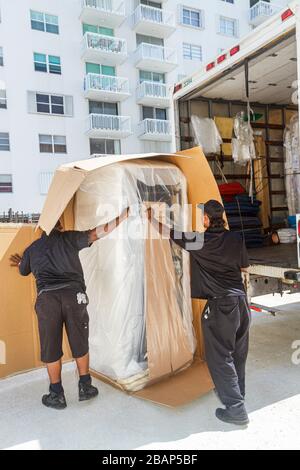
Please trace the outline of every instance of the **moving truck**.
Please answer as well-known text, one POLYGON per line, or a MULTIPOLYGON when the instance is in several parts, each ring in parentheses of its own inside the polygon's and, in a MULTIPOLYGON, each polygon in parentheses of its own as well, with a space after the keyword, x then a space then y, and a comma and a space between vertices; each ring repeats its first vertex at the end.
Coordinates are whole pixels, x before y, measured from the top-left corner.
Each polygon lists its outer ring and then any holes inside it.
MULTIPOLYGON (((251 174, 255 184, 260 176, 262 185, 256 184, 257 198, 261 200, 260 216, 265 234, 286 226, 288 215, 287 198, 284 174, 284 135, 285 129, 292 116, 298 113, 298 87, 300 75, 300 0, 289 3, 288 7, 274 15, 238 42, 229 50, 225 50, 217 57, 197 72, 177 83, 172 91, 171 107, 175 130, 173 141, 173 151, 183 150, 198 145, 192 117, 213 118, 223 132, 224 151, 217 154, 205 154, 219 185, 225 177, 228 182, 238 182, 249 189, 251 174), (240 111, 244 111, 246 116, 250 116, 247 104, 249 102, 254 117, 251 124, 260 148, 257 159, 247 166, 240 166, 233 163, 231 152, 231 128, 230 135, 226 135, 226 127, 240 111)), ((260 295, 271 292, 300 291, 300 266, 297 251, 297 243, 265 246, 249 250, 251 263, 250 288, 251 295, 260 295)))

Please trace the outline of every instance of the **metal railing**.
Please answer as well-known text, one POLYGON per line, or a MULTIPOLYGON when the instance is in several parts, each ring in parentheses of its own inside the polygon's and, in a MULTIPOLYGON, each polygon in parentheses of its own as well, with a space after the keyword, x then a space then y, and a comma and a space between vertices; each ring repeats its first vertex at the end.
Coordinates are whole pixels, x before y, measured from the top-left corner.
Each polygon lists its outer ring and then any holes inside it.
POLYGON ((145 97, 154 98, 163 98, 168 99, 169 97, 169 93, 166 84, 157 82, 149 81, 144 81, 138 86, 137 91, 137 99, 141 99, 145 97))
POLYGON ((261 0, 259 2, 254 5, 250 8, 250 21, 254 21, 260 17, 267 16, 271 16, 281 10, 283 8, 278 5, 261 0))
POLYGON ((87 91, 91 90, 95 91, 99 90, 100 91, 104 91, 114 93, 122 93, 129 94, 129 82, 128 78, 124 78, 113 76, 109 76, 100 74, 88 73, 85 78, 84 85, 84 90, 87 91))
POLYGON ((131 133, 131 120, 130 116, 120 116, 101 114, 97 114, 93 113, 89 115, 88 122, 88 130, 102 130, 107 131, 131 133))
POLYGON ((34 224, 38 222, 40 215, 39 213, 32 213, 30 214, 22 212, 15 212, 11 210, 13 209, 9 209, 8 212, 4 212, 0 213, 0 223, 26 223, 30 224, 30 223, 34 224))
POLYGON ((139 135, 149 134, 164 135, 170 135, 171 133, 171 125, 170 121, 166 120, 150 119, 145 119, 139 123, 139 135))
POLYGON ((125 2, 120 0, 82 0, 82 8, 87 8, 85 7, 94 8, 98 10, 111 13, 123 15, 125 16, 125 2))
POLYGON ((139 5, 134 12, 132 16, 133 26, 134 26, 140 21, 149 21, 157 24, 175 27, 175 14, 172 12, 166 10, 145 5, 139 5))
POLYGON ((122 55, 127 54, 127 44, 126 40, 114 37, 104 35, 96 33, 86 32, 83 39, 83 50, 90 49, 106 53, 120 54, 122 55))
POLYGON ((138 47, 136 51, 136 56, 137 60, 145 59, 152 60, 156 60, 158 61, 172 63, 172 64, 177 63, 177 54, 176 49, 168 48, 161 46, 154 45, 146 43, 141 43, 138 47))

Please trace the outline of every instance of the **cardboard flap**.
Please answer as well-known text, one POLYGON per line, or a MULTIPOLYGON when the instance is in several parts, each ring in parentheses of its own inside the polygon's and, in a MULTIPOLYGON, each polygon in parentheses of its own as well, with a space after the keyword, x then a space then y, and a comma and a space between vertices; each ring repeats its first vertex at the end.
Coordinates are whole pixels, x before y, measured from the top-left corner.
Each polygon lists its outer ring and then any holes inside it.
POLYGON ((176 407, 185 405, 213 390, 214 386, 205 362, 195 361, 190 367, 179 373, 155 384, 134 393, 133 395, 139 398, 169 407, 176 407))
POLYGON ((55 173, 39 220, 37 227, 43 229, 49 236, 49 234, 63 213, 66 207, 84 179, 85 179, 86 173, 81 170, 77 170, 73 168, 60 167, 55 173))
MULTIPOLYGON (((168 153, 164 154, 159 154, 151 153, 149 154, 115 155, 104 157, 103 156, 62 165, 56 171, 53 178, 37 227, 43 230, 49 235, 71 200, 82 182, 85 178, 88 172, 94 171, 106 166, 122 162, 139 159, 156 158, 166 158, 174 156, 168 153)), ((183 154, 181 158, 185 156, 183 154)))

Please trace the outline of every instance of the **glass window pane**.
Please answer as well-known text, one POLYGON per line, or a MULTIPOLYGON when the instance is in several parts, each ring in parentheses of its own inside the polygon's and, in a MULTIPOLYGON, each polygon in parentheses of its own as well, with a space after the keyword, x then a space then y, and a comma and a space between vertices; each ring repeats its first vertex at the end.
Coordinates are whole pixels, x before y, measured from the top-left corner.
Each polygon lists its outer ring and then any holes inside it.
POLYGON ((63 115, 64 113, 64 107, 59 105, 52 105, 51 108, 51 113, 54 114, 59 114, 63 115))
POLYGON ((40 94, 38 93, 37 92, 36 97, 37 102, 42 103, 49 103, 50 100, 49 95, 44 94, 40 94))
POLYGON ((85 34, 87 32, 98 33, 98 27, 94 25, 85 24, 84 22, 83 27, 83 34, 85 34))
POLYGON ((156 108, 155 111, 155 118, 161 120, 165 120, 167 119, 166 110, 164 109, 156 108))
POLYGON ((45 24, 42 22, 40 22, 32 20, 31 23, 31 25, 32 29, 40 31, 45 31, 45 24))
POLYGON ((115 76, 116 74, 115 67, 103 65, 101 67, 101 74, 109 76, 115 76))
POLYGON ((153 119, 154 117, 154 108, 145 106, 144 105, 142 110, 143 112, 143 119, 153 119))
POLYGON ((116 103, 104 103, 104 114, 113 115, 118 115, 118 107, 116 103))
POLYGON ((96 154, 104 154, 106 153, 105 140, 103 139, 90 139, 90 151, 91 155, 96 154))
POLYGON ((152 76, 151 72, 147 71, 140 70, 140 82, 142 83, 144 81, 151 81, 152 77, 152 76))
POLYGON ((53 147, 52 143, 50 144, 48 144, 40 143, 40 153, 53 153, 53 147))
POLYGON ((49 23, 54 25, 58 25, 58 17, 54 15, 45 14, 45 19, 46 23, 49 23))
POLYGON ((46 104, 43 104, 37 103, 37 112, 44 113, 49 113, 50 111, 50 106, 46 104))
POLYGON ((64 100, 63 96, 61 96, 51 95, 51 104, 58 104, 63 105, 64 101, 64 100))
POLYGON ((49 56, 49 63, 57 65, 60 65, 61 64, 60 59, 60 57, 58 56, 49 55, 48 58, 49 56))
POLYGON ((114 30, 110 28, 102 27, 98 27, 98 31, 96 31, 100 34, 101 34, 113 37, 114 35, 114 30))
POLYGON ((100 66, 99 64, 91 63, 86 63, 86 73, 89 73, 100 74, 100 66))
POLYGON ((39 141, 40 143, 49 144, 49 143, 52 144, 52 136, 50 135, 39 135, 39 141))
POLYGON ((44 14, 42 12, 38 12, 36 11, 30 10, 31 19, 34 20, 42 22, 44 22, 44 14))
POLYGON ((53 25, 48 23, 46 23, 46 32, 52 33, 55 34, 59 34, 59 29, 57 25, 53 25))
POLYGON ((54 142, 54 144, 66 145, 66 137, 64 136, 53 136, 54 142))

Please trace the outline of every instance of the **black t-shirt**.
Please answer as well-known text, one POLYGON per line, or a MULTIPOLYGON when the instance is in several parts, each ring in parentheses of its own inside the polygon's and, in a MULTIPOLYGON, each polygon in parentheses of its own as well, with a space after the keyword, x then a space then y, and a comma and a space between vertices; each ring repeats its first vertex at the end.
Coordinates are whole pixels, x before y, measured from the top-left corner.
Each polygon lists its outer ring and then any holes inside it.
POLYGON ((207 230, 204 235, 204 242, 202 248, 195 250, 195 246, 193 243, 199 235, 195 232, 190 233, 186 232, 171 231, 171 239, 177 244, 190 253, 191 257, 191 289, 193 298, 210 299, 216 297, 245 295, 245 291, 242 279, 241 268, 245 268, 249 267, 249 263, 248 256, 244 241, 239 234, 223 229, 217 230, 207 230))
POLYGON ((20 272, 24 277, 31 273, 35 276, 36 280, 38 295, 42 292, 67 287, 78 289, 83 293, 86 289, 83 272, 79 256, 80 250, 89 246, 88 232, 72 231, 61 232, 54 229, 49 236, 43 234, 41 238, 31 244, 25 251, 19 268, 20 272))

